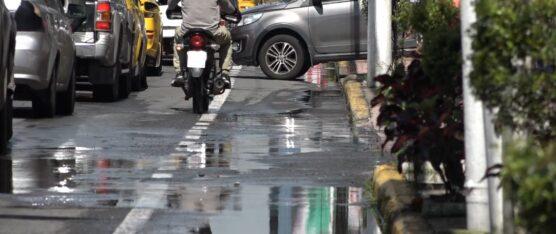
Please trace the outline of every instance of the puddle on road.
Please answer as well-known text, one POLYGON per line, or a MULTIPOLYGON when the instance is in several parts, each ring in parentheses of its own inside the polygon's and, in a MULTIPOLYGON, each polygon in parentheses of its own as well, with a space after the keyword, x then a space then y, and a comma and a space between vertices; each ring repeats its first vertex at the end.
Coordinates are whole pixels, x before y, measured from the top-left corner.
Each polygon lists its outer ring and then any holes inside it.
MULTIPOLYGON (((136 206, 143 197, 155 196, 158 183, 167 182, 168 187, 162 196, 166 198, 160 203, 154 202, 143 208, 166 209, 183 212, 189 215, 211 216, 205 223, 188 230, 199 233, 243 233, 248 226, 254 233, 375 233, 376 225, 362 188, 352 187, 309 187, 289 185, 281 186, 257 186, 247 183, 230 183, 237 175, 255 170, 267 170, 273 167, 260 159, 297 157, 316 152, 339 152, 344 153, 369 152, 373 150, 364 138, 354 136, 343 111, 337 111, 341 94, 336 90, 303 92, 289 100, 297 102, 303 107, 280 113, 251 113, 245 112, 220 114, 216 122, 199 137, 195 146, 176 146, 177 153, 167 156, 155 156, 147 158, 134 158, 132 153, 126 157, 107 156, 104 149, 84 150, 80 148, 47 150, 14 159, 0 158, 0 193, 16 195, 0 195, 0 199, 12 201, 16 205, 40 207, 114 207, 131 208, 136 206), (167 175, 173 175, 178 182, 171 181, 167 175), (217 183, 224 178, 227 184, 217 183), (310 95, 320 97, 313 100, 310 95)), ((307 81, 315 84, 324 90, 331 85, 324 79, 313 79, 307 81)), ((276 100, 276 105, 284 105, 276 100)))

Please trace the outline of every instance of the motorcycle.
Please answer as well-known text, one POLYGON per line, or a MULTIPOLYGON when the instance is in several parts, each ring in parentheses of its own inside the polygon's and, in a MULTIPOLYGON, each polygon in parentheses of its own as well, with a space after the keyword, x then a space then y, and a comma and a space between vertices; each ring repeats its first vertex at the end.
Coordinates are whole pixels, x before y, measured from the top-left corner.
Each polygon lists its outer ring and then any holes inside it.
MULTIPOLYGON (((180 58, 181 72, 187 83, 187 89, 184 83, 181 87, 187 98, 192 96, 193 102, 193 111, 197 114, 203 114, 208 112, 210 102, 215 95, 220 95, 224 93, 226 88, 227 82, 221 75, 222 70, 219 66, 221 57, 219 53, 220 45, 214 42, 213 34, 210 31, 202 29, 189 29, 187 32, 175 46, 180 58)), ((169 19, 181 19, 181 9, 177 9, 167 13, 169 19)), ((237 24, 240 20, 238 16, 227 15, 222 18, 233 24, 237 24)))

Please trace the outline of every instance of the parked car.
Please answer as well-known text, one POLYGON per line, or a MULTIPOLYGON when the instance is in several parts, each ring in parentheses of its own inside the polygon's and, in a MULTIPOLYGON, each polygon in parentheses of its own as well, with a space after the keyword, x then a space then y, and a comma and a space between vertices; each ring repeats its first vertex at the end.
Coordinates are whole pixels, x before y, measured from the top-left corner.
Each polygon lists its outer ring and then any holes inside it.
POLYGON ((162 25, 161 14, 159 6, 156 0, 141 0, 141 9, 144 15, 145 21, 145 25, 147 38, 146 53, 147 56, 146 65, 149 70, 151 74, 160 75, 162 72, 162 35, 163 37, 162 29, 162 25))
POLYGON ((10 0, 8 7, 14 14, 17 25, 16 48, 14 67, 14 78, 16 86, 15 98, 22 100, 31 100, 33 109, 36 115, 43 117, 52 117, 57 113, 65 115, 73 115, 75 103, 75 75, 74 71, 75 57, 75 49, 72 38, 71 31, 72 31, 70 18, 66 16, 63 6, 64 2, 59 0, 55 1, 37 0, 10 0))
POLYGON ((15 50, 16 25, 9 11, 5 6, 4 1, 0 1, 0 80, 1 78, 0 87, 0 152, 5 152, 8 141, 13 136, 12 123, 12 99, 15 86, 13 80, 13 69, 15 50))
POLYGON ((162 18, 163 32, 163 54, 165 57, 169 57, 173 54, 173 50, 175 31, 176 28, 181 26, 182 20, 180 19, 169 19, 165 13, 168 7, 168 0, 158 0, 161 14, 162 18))
POLYGON ((147 38, 145 26, 145 19, 140 7, 140 0, 126 0, 127 7, 130 14, 131 21, 133 29, 132 31, 133 39, 133 49, 132 62, 133 66, 131 68, 130 73, 132 76, 132 90, 137 91, 146 86, 145 64, 146 60, 146 50, 147 38))
POLYGON ((242 21, 231 30, 234 41, 234 63, 242 65, 259 65, 267 76, 278 79, 292 79, 303 74, 314 64, 331 61, 361 59, 366 57, 367 39, 367 24, 360 11, 359 1, 355 0, 283 0, 276 3, 261 5, 244 11, 242 21))
POLYGON ((68 11, 71 17, 75 19, 75 29, 73 35, 77 52, 77 73, 79 88, 88 87, 91 83, 94 100, 114 102, 121 98, 127 98, 131 90, 132 79, 135 74, 137 63, 133 63, 135 31, 136 25, 125 0, 69 0, 68 11))

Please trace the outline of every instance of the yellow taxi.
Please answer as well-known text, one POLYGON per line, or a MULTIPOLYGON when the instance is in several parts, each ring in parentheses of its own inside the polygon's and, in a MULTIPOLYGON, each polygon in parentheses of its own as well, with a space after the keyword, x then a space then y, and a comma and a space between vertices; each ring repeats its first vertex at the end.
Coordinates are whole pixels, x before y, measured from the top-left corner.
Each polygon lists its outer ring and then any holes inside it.
POLYGON ((241 11, 243 11, 249 8, 256 6, 255 0, 238 0, 238 4, 240 12, 241 11))
POLYGON ((141 8, 142 12, 144 16, 146 32, 147 40, 146 52, 147 56, 146 64, 151 73, 155 75, 160 75, 162 71, 162 36, 163 38, 162 30, 163 30, 162 26, 161 13, 159 5, 156 0, 140 0, 141 8))
POLYGON ((133 47, 133 52, 132 65, 129 71, 132 77, 132 85, 131 83, 132 90, 137 91, 147 87, 146 80, 145 69, 146 53, 146 49, 147 39, 145 27, 145 21, 143 13, 140 7, 140 0, 126 0, 126 5, 131 18, 129 27, 132 27, 133 37, 132 41, 133 47))

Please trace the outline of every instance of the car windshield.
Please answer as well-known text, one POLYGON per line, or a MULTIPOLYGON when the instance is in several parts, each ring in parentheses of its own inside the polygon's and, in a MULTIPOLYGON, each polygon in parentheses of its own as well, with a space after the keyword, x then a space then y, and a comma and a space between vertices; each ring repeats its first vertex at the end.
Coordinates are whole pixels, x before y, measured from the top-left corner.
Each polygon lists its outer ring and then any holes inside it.
POLYGON ((21 2, 21 0, 11 0, 7 1, 4 1, 5 4, 8 10, 12 11, 16 11, 19 6, 20 6, 21 2))

